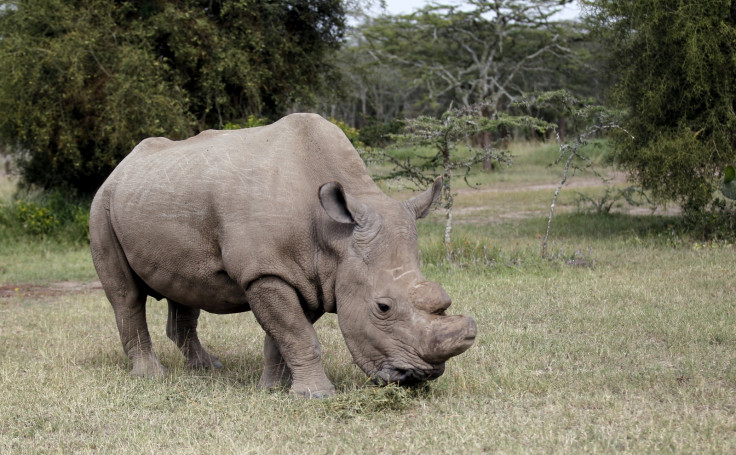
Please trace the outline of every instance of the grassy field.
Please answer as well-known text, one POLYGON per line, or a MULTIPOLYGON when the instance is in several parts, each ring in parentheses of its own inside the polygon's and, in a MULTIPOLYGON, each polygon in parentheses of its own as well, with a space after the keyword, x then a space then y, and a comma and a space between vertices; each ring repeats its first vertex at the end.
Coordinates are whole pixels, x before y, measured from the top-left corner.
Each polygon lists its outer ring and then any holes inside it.
MULTIPOLYGON (((665 216, 632 214, 633 208, 622 202, 608 215, 579 213, 573 189, 563 189, 559 216, 553 221, 552 260, 539 259, 539 235, 543 235, 553 189, 539 188, 559 180, 559 168, 547 168, 536 147, 518 150, 516 166, 479 177, 480 191, 460 191, 453 249, 461 264, 452 266, 442 262, 442 214, 434 214, 420 225, 422 260, 426 276, 441 283, 454 299, 450 312, 472 315, 478 324, 478 337, 472 349, 448 362, 444 376, 422 388, 372 388, 351 360, 333 314, 317 322, 327 373, 340 392, 332 399, 308 401, 258 389, 263 333, 251 314, 220 316, 203 314, 200 325, 201 338, 226 366, 216 373, 186 371, 182 357, 164 334, 166 304, 150 300, 148 317, 157 352, 172 374, 162 382, 130 378, 110 307, 101 291, 75 287, 63 292, 49 284, 59 280, 90 281, 95 277, 84 246, 54 246, 52 242, 30 239, 0 242, 0 386, 0 453, 689 453, 736 453, 736 276, 733 245, 726 242, 698 243, 679 233, 676 220, 665 216)), ((580 191, 601 192, 591 175, 577 175, 569 183, 589 179, 580 191)))

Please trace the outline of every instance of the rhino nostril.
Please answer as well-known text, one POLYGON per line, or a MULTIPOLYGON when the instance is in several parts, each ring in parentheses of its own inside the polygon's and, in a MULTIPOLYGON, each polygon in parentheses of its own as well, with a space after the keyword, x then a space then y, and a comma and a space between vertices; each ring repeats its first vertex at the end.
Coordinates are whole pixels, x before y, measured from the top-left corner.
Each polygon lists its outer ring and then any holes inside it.
POLYGON ((397 368, 392 376, 392 382, 397 383, 402 383, 406 377, 406 370, 398 369, 397 368))

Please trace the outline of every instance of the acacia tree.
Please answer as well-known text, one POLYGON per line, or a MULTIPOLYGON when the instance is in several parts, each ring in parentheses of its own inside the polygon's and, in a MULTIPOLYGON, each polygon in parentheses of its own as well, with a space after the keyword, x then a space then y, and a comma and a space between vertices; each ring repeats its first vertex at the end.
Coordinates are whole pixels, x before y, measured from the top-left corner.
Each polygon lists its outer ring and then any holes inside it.
MULTIPOLYGON (((336 61, 341 77, 341 82, 330 95, 320 100, 319 109, 330 117, 338 117, 359 128, 364 127, 369 120, 384 122, 403 117, 405 108, 415 94, 416 90, 407 71, 400 66, 381 58, 369 44, 361 29, 357 28, 349 32, 345 43, 337 54, 336 61)), ((366 18, 366 23, 372 23, 374 19, 366 18)))
MULTIPOLYGON (((598 44, 589 39, 585 26, 577 21, 552 22, 551 15, 561 7, 559 2, 546 1, 526 2, 518 0, 478 1, 447 6, 435 5, 424 8, 410 15, 369 17, 351 30, 337 57, 344 79, 332 97, 320 101, 319 110, 326 114, 340 117, 363 130, 367 125, 366 138, 395 131, 394 118, 410 118, 422 115, 439 117, 452 105, 460 107, 482 102, 492 111, 508 107, 513 99, 525 92, 554 90, 565 88, 578 95, 588 97, 597 95, 606 81, 605 75, 599 68, 598 44)), ((543 116, 564 126, 556 112, 528 111, 529 115, 543 116)))
POLYGON ((736 2, 728 0, 688 1, 662 0, 583 0, 589 8, 589 19, 596 25, 602 41, 610 46, 611 56, 609 67, 619 75, 612 99, 628 112, 622 124, 630 134, 616 134, 617 161, 642 186, 649 189, 658 201, 678 201, 688 215, 698 215, 706 211, 720 185, 723 171, 736 160, 736 112, 733 105, 736 100, 736 2))
POLYGON ((481 104, 460 108, 450 108, 440 117, 421 116, 405 120, 405 128, 403 133, 394 136, 396 147, 416 146, 427 147, 431 150, 430 155, 415 154, 413 158, 400 160, 387 153, 377 152, 380 159, 386 159, 395 165, 389 174, 376 176, 380 179, 407 178, 419 187, 430 185, 438 168, 443 178, 443 188, 440 204, 446 211, 444 239, 447 260, 451 261, 451 234, 453 226, 453 177, 457 170, 465 170, 464 181, 468 183, 467 178, 474 165, 489 160, 510 163, 510 158, 502 140, 474 147, 467 139, 482 133, 494 133, 498 137, 503 137, 505 131, 521 128, 531 128, 540 132, 548 131, 553 125, 534 117, 496 113, 489 115, 489 106, 481 104))
POLYGON ((508 105, 526 89, 534 73, 542 75, 550 71, 543 63, 547 57, 566 60, 571 54, 567 42, 569 30, 550 19, 567 0, 469 0, 461 4, 433 4, 408 15, 399 17, 385 24, 378 23, 364 31, 366 37, 382 58, 413 70, 424 89, 424 102, 432 103, 442 110, 452 101, 461 107, 484 102, 495 112, 508 105))
POLYGON ((341 0, 283 0, 267 2, 248 0, 128 0, 91 0, 83 3, 60 0, 9 0, 0 3, 0 141, 24 152, 21 162, 24 180, 45 187, 65 187, 92 193, 118 161, 141 139, 151 136, 183 137, 203 129, 216 127, 254 115, 279 116, 296 100, 304 100, 331 84, 335 71, 329 57, 339 45, 344 27, 344 10, 341 0))

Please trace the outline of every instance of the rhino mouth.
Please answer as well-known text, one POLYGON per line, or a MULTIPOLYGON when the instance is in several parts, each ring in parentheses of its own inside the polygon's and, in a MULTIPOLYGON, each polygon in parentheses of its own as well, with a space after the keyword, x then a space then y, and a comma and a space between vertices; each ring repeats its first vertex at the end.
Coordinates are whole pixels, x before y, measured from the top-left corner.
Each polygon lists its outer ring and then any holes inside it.
POLYGON ((403 368, 392 366, 385 366, 375 373, 371 378, 376 385, 386 385, 392 383, 400 385, 413 385, 437 379, 444 373, 446 364, 442 363, 438 365, 434 365, 427 369, 411 368, 403 368))

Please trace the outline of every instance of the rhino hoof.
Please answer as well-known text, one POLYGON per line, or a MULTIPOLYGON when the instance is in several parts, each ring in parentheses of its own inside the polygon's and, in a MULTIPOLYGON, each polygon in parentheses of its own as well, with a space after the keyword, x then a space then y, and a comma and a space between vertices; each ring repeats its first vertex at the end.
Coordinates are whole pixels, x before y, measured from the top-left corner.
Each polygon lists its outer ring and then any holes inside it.
POLYGON ((168 373, 168 369, 165 367, 155 358, 139 359, 137 361, 133 361, 133 366, 130 372, 131 376, 153 379, 161 379, 166 377, 168 373))
POLYGON ((327 398, 331 397, 335 394, 335 390, 333 386, 329 388, 324 389, 296 388, 292 386, 290 390, 290 394, 305 398, 327 398))
POLYGON ((198 359, 194 361, 187 361, 187 367, 191 369, 222 369, 223 365, 216 356, 210 356, 210 359, 198 359))

